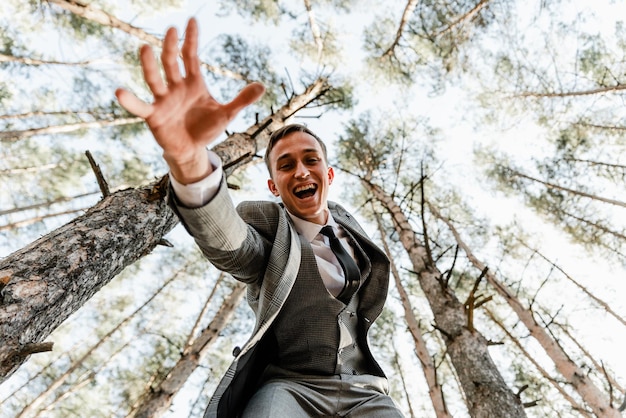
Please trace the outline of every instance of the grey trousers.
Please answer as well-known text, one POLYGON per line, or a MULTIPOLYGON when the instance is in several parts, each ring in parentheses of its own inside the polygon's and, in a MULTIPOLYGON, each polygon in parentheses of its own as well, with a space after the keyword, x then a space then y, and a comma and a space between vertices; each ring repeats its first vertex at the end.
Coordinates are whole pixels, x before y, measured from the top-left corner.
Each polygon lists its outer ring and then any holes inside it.
POLYGON ((268 418, 353 417, 390 418, 403 418, 403 414, 388 395, 387 382, 385 378, 369 375, 303 376, 305 375, 277 375, 269 378, 250 399, 243 413, 243 418, 268 418))

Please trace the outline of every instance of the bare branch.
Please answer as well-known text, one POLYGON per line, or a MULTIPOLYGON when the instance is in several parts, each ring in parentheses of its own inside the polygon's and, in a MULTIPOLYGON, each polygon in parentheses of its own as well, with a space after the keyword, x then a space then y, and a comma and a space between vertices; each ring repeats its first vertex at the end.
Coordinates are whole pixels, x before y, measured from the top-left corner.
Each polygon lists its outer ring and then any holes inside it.
POLYGON ((388 48, 381 54, 380 58, 382 59, 390 57, 396 54, 394 52, 399 45, 399 42, 410 17, 413 12, 418 4, 419 0, 409 0, 405 8, 399 23, 394 39, 388 48))
POLYGON ((310 26, 314 41, 317 47, 318 60, 320 59, 323 49, 323 42, 320 29, 316 21, 315 14, 312 8, 310 0, 303 0, 306 8, 310 26))
POLYGON ((465 22, 470 20, 484 8, 490 0, 480 0, 472 9, 463 15, 458 18, 447 26, 438 32, 434 35, 437 37, 443 36, 451 32, 455 28, 465 22))
POLYGON ((98 62, 98 60, 91 60, 75 62, 66 62, 51 60, 44 60, 25 57, 19 57, 0 53, 0 62, 9 62, 32 66, 55 65, 78 66, 87 66, 98 62))
POLYGON ((558 190, 563 191, 569 193, 573 195, 584 197, 617 206, 624 207, 626 208, 626 203, 621 201, 616 200, 607 198, 568 188, 552 183, 545 181, 539 179, 525 174, 509 167, 504 168, 514 176, 526 179, 543 185, 550 189, 558 190))
POLYGON ((511 98, 558 98, 577 97, 620 92, 622 90, 626 89, 626 85, 618 84, 619 85, 612 86, 600 87, 593 89, 579 91, 559 92, 523 92, 511 96, 511 98))
POLYGON ((89 161, 91 167, 97 180, 97 182, 104 198, 110 195, 109 187, 107 182, 103 175, 99 165, 96 162, 91 153, 87 150, 85 153, 89 161))
MULTIPOLYGON (((82 3, 75 0, 45 0, 49 3, 54 4, 60 7, 86 19, 100 24, 104 26, 117 29, 127 33, 157 48, 162 48, 162 40, 155 36, 138 27, 131 25, 100 9, 93 7, 89 4, 82 3)), ((238 80, 246 79, 240 74, 202 62, 201 65, 209 71, 215 74, 238 80)))
POLYGON ((110 120, 99 120, 88 122, 71 123, 62 125, 55 125, 39 128, 35 128, 23 130, 9 131, 0 132, 0 142, 13 142, 38 135, 50 135, 75 132, 83 129, 102 128, 106 127, 130 125, 144 122, 140 117, 130 117, 128 118, 118 118, 110 120))

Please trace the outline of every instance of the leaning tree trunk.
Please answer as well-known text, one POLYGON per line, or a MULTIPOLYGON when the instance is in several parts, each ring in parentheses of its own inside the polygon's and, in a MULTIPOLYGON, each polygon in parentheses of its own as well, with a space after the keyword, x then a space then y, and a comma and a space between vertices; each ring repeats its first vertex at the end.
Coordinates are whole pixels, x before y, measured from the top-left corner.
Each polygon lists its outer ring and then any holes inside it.
MULTIPOLYGON (((103 198, 98 204, 76 219, 1 260, 0 267, 0 384, 8 377, 33 353, 51 350, 51 344, 41 342, 66 319, 127 266, 132 264, 153 250, 178 221, 166 203, 167 176, 160 181, 145 187, 119 191, 103 198)), ((251 161, 260 150, 266 147, 270 132, 284 125, 285 121, 299 110, 321 97, 332 88, 325 78, 318 78, 301 94, 291 96, 286 104, 275 113, 253 125, 246 132, 233 134, 214 148, 223 161, 227 175, 251 161)))
POLYGON ((176 225, 177 219, 168 207, 164 199, 167 182, 163 181, 149 188, 130 189, 118 192, 105 198, 83 215, 0 261, 0 277, 5 285, 0 292, 0 333, 2 340, 0 347, 0 380, 8 377, 22 364, 29 355, 40 350, 41 342, 71 314, 127 266, 152 251, 164 235, 176 225))
MULTIPOLYGON (((391 196, 378 186, 363 179, 363 184, 376 200, 382 204, 392 217, 395 229, 411 261, 415 273, 432 310, 436 326, 442 335, 446 344, 447 353, 459 378, 464 393, 469 414, 474 418, 508 417, 506 418, 526 417, 525 411, 519 398, 509 389, 489 354, 487 340, 474 328, 463 305, 456 297, 454 293, 446 283, 441 272, 436 267, 425 246, 418 239, 402 209, 391 196)), ((472 310, 473 305, 467 309, 472 310)))
POLYGON ((550 374, 540 363, 537 358, 526 349, 522 344, 519 338, 513 335, 496 315, 489 308, 485 308, 486 315, 495 323, 524 356, 536 369, 546 381, 550 383, 554 389, 560 393, 564 398, 571 405, 573 410, 579 414, 584 418, 593 418, 591 413, 587 412, 584 406, 578 403, 576 399, 568 393, 560 382, 552 376, 550 374))

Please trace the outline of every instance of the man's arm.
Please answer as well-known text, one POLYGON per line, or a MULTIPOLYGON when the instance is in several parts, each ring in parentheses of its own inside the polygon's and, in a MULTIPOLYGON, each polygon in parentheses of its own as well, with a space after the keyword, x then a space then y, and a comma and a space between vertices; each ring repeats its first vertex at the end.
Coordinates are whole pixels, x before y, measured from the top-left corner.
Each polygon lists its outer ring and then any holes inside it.
MULTIPOLYGON (((217 102, 209 92, 202 77, 198 54, 198 28, 196 20, 192 18, 188 23, 182 49, 178 49, 178 35, 176 29, 170 27, 165 36, 161 57, 165 78, 163 79, 151 48, 147 44, 140 48, 140 59, 145 80, 154 97, 152 103, 144 102, 126 89, 117 89, 116 95, 121 105, 131 113, 144 119, 163 152, 163 157, 169 166, 171 177, 183 187, 206 179, 213 171, 206 149, 225 131, 228 124, 241 110, 259 99, 265 90, 261 83, 253 83, 245 87, 231 102, 224 104, 217 102), (179 52, 181 53, 185 74, 181 74, 178 63, 179 52)), ((238 256, 257 261, 265 256, 265 245, 236 213, 222 176, 219 176, 219 184, 214 196, 206 202, 201 196, 201 207, 190 208, 173 196, 171 203, 183 223, 207 256, 219 267, 236 274, 241 280, 251 281, 253 273, 232 264, 238 256)))

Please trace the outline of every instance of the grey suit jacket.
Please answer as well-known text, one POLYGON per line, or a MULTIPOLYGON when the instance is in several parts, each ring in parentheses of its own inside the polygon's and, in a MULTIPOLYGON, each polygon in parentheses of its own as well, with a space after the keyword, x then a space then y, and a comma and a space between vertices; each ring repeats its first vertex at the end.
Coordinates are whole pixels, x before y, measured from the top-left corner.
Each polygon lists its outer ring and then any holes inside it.
MULTIPOLYGON (((251 394, 241 389, 251 378, 249 369, 263 365, 262 354, 255 353, 267 331, 278 314, 287 298, 300 269, 310 269, 312 274, 318 274, 316 265, 301 265, 300 241, 289 216, 281 204, 266 201, 244 202, 235 208, 223 180, 217 195, 205 206, 194 209, 185 208, 177 203, 175 197, 170 199, 170 203, 188 232, 192 235, 205 256, 219 269, 227 272, 237 279, 247 284, 247 299, 256 316, 256 323, 251 337, 241 349, 218 386, 205 413, 205 417, 237 416, 235 409, 242 408, 247 400, 239 398, 251 394)), ((337 204, 329 202, 329 209, 337 222, 349 231, 362 246, 368 248, 372 269, 370 274, 359 290, 360 301, 358 312, 364 323, 362 331, 364 340, 371 324, 381 313, 387 295, 389 276, 389 262, 384 253, 373 244, 356 221, 347 211, 337 204)))

